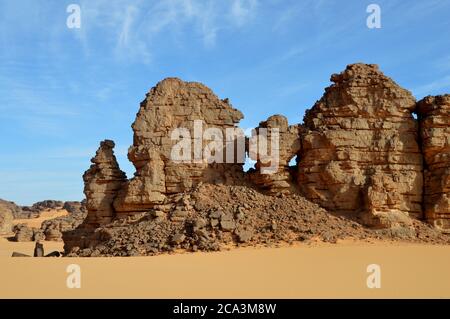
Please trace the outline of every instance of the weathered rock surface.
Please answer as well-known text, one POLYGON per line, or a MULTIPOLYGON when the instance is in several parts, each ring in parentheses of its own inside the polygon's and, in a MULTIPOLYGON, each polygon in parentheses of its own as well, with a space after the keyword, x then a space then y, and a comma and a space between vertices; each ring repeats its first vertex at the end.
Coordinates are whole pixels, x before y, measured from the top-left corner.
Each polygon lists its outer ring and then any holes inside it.
MULTIPOLYGON (((297 172, 293 172, 289 165, 290 160, 300 152, 300 131, 301 127, 298 125, 288 125, 287 118, 281 115, 273 115, 265 121, 261 122, 255 130, 256 134, 253 141, 256 142, 256 138, 261 139, 257 142, 267 143, 266 150, 262 149, 249 150, 249 154, 252 159, 256 160, 255 171, 250 171, 250 177, 253 182, 262 189, 267 190, 269 194, 290 193, 295 188, 296 182, 292 176, 297 172)), ((253 145, 261 145, 254 142, 253 145)))
POLYGON ((450 232, 450 95, 445 95, 441 96, 428 96, 417 103, 417 111, 419 115, 420 127, 420 132, 425 163, 424 177, 425 183, 424 206, 426 219, 435 226, 447 232, 450 232))
MULTIPOLYGON (((242 163, 230 164, 210 163, 212 156, 204 156, 202 144, 202 135, 210 126, 219 130, 214 133, 226 136, 225 129, 234 127, 243 116, 239 111, 231 107, 227 100, 221 100, 207 87, 199 83, 185 82, 175 78, 168 78, 158 83, 147 95, 146 99, 142 102, 135 121, 132 126, 134 133, 133 145, 129 148, 128 157, 136 169, 135 175, 121 190, 114 204, 118 216, 144 211, 164 202, 166 195, 186 191, 201 182, 224 183, 230 182, 242 173, 242 163), (173 134, 175 128, 183 128, 182 135, 187 141, 190 147, 183 152, 172 153, 173 148, 179 141, 180 134, 173 134), (199 121, 201 131, 199 136, 195 134, 194 127, 195 121, 199 121), (198 148, 194 145, 200 145, 200 151, 196 153, 198 148), (175 155, 180 155, 175 159, 171 157, 175 155)), ((214 140, 215 136, 211 133, 210 140, 214 140)))
MULTIPOLYGON (((87 212, 84 202, 77 202, 76 201, 61 203, 57 208, 61 206, 70 213, 67 215, 43 221, 39 229, 30 227, 25 224, 19 224, 13 227, 14 236, 14 240, 22 242, 25 241, 41 241, 45 240, 50 241, 62 241, 62 233, 72 230, 79 226, 86 218, 87 212)), ((43 210, 50 209, 48 208, 43 208, 43 210)), ((37 211, 35 212, 39 213, 42 211, 37 211)))
POLYGON ((76 201, 66 201, 63 206, 63 209, 70 213, 71 217, 73 215, 77 215, 86 213, 87 212, 86 207, 86 200, 84 200, 80 202, 76 201))
POLYGON ((8 201, 1 199, 0 200, 0 214, 4 213, 5 212, 9 212, 8 216, 12 214, 13 218, 21 218, 23 214, 21 207, 17 205, 13 202, 8 201))
POLYGON ((244 174, 242 166, 244 158, 233 154, 231 162, 225 152, 239 140, 232 134, 223 144, 212 146, 217 137, 227 137, 227 129, 234 129, 243 116, 225 100, 220 100, 210 89, 199 83, 184 82, 174 78, 165 79, 152 88, 141 105, 133 125, 134 139, 127 156, 137 169, 134 177, 128 181, 120 170, 112 151, 113 141, 103 141, 91 167, 84 175, 88 217, 77 229, 64 232, 65 252, 73 256, 125 256, 150 255, 182 249, 192 250, 217 250, 228 244, 271 244, 282 242, 317 240, 332 242, 345 238, 362 239, 389 239, 439 243, 449 243, 448 236, 417 220, 423 218, 423 205, 427 217, 434 225, 444 229, 449 228, 449 135, 448 97, 430 97, 417 104, 413 96, 380 71, 376 65, 351 64, 342 73, 332 75, 331 80, 334 84, 327 88, 323 97, 305 114, 304 124, 288 125, 286 117, 275 115, 260 123, 256 130, 259 136, 267 129, 267 152, 252 150, 248 139, 244 142, 246 152, 257 161, 254 169, 244 174), (279 157, 274 166, 264 155, 272 156, 272 136, 279 135, 275 151, 279 157), (268 166, 277 168, 270 174, 262 174, 268 166), (413 115, 414 111, 420 112, 420 127, 413 115), (298 164, 290 168, 290 162, 296 155, 298 164), (370 230, 355 221, 371 226, 370 230))
POLYGON ((88 212, 87 217, 83 224, 83 227, 97 228, 101 225, 111 222, 115 216, 115 212, 113 206, 113 202, 118 192, 124 184, 126 180, 126 175, 120 169, 113 151, 115 145, 113 141, 105 140, 100 145, 95 157, 91 159, 92 164, 82 177, 85 183, 84 192, 86 196, 86 205, 88 212))
POLYGON ((19 242, 24 242, 33 241, 34 237, 35 229, 27 226, 26 224, 19 224, 15 226, 14 227, 14 231, 15 235, 14 237, 14 241, 19 242))
POLYGON ((8 234, 12 232, 13 218, 14 218, 13 213, 9 210, 0 208, 0 235, 3 235, 8 234))
POLYGON ((179 195, 169 195, 176 204, 172 204, 167 216, 156 216, 152 210, 113 221, 112 223, 99 228, 86 239, 83 247, 73 247, 65 252, 70 256, 140 256, 174 252, 179 249, 190 251, 216 251, 232 245, 258 245, 275 246, 281 243, 301 242, 306 243, 322 242, 334 243, 341 239, 370 240, 384 239, 393 240, 407 240, 413 242, 450 243, 450 239, 428 225, 412 219, 411 232, 367 229, 355 221, 329 214, 326 210, 296 194, 276 196, 267 195, 247 186, 237 186, 200 184, 192 190, 179 195), (174 219, 169 216, 180 210, 180 206, 185 207, 183 217, 174 219))
POLYGON ((353 215, 359 212, 364 223, 377 227, 387 227, 396 222, 396 215, 403 221, 403 216, 422 217, 422 157, 418 143, 418 126, 412 114, 415 108, 415 100, 409 91, 401 88, 393 81, 381 73, 376 65, 355 64, 348 66, 344 72, 332 75, 331 80, 335 83, 327 88, 324 95, 305 116, 304 120, 307 131, 302 137, 302 150, 298 167, 298 182, 302 192, 307 198, 334 212, 353 215))
POLYGON ((46 200, 38 202, 34 203, 31 207, 31 210, 39 212, 44 210, 57 209, 61 209, 63 206, 64 202, 56 200, 46 200))
MULTIPOLYGON (((71 201, 64 203, 63 208, 69 212, 68 216, 63 216, 48 220, 44 221, 41 225, 40 229, 44 235, 45 240, 50 241, 58 241, 62 240, 63 233, 73 230, 80 226, 85 220, 87 216, 87 210, 84 202, 71 201)), ((35 235, 35 241, 36 239, 36 233, 35 235)))

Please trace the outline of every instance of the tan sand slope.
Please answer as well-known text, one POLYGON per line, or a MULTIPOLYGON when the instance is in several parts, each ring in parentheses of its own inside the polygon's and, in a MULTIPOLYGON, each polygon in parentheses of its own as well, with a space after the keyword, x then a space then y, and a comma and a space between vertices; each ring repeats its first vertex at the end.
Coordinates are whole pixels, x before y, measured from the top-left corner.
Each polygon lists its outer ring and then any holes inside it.
POLYGON ((43 221, 56 218, 59 217, 68 215, 68 212, 64 209, 53 209, 51 210, 42 211, 39 216, 38 218, 22 219, 16 219, 13 221, 14 225, 21 224, 25 224, 30 227, 40 228, 43 221))
POLYGON ((380 243, 372 244, 365 243, 273 248, 245 248, 213 253, 189 253, 148 257, 108 258, 0 258, 0 298, 120 298, 249 298, 358 297, 421 297, 450 298, 450 246, 442 246, 380 243), (381 289, 367 289, 367 265, 376 263, 381 266, 381 289), (81 268, 81 289, 69 289, 66 285, 67 276, 66 267, 71 264, 78 264, 81 268))
MULTIPOLYGON (((14 236, 12 232, 9 236, 0 236, 0 258, 5 257, 10 257, 14 251, 30 255, 33 255, 35 244, 34 242, 18 242, 10 241, 6 238, 14 236)), ((39 218, 21 219, 14 219, 13 222, 14 225, 21 224, 25 224, 29 227, 40 228, 42 223, 46 220, 53 219, 59 217, 68 215, 68 212, 64 209, 52 209, 52 210, 41 211, 39 218)), ((47 241, 44 243, 45 253, 49 253, 53 251, 63 251, 63 242, 47 241)))

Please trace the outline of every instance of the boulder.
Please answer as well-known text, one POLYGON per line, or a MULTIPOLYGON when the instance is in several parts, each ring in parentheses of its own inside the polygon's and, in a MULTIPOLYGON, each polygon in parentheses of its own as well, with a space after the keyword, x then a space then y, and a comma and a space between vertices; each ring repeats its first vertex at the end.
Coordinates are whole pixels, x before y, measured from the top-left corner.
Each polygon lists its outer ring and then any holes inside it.
POLYGON ((8 211, 9 212, 13 215, 14 218, 21 218, 23 213, 21 207, 17 205, 13 202, 0 199, 0 212, 8 211))
POLYGON ((14 217, 12 212, 8 209, 3 209, 5 208, 0 207, 0 235, 6 235, 11 233, 12 232, 13 222, 14 217))
POLYGON ((19 224, 14 227, 15 237, 14 235, 14 240, 17 242, 26 242, 33 241, 34 239, 34 232, 33 228, 28 227, 26 224, 19 224))

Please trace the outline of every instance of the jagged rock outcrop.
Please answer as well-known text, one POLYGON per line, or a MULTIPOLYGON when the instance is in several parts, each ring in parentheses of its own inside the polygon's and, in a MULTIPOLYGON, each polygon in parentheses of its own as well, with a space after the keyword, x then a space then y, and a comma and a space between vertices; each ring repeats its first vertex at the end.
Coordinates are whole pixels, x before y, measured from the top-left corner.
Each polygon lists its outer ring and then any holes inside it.
POLYGON ((14 226, 13 230, 15 234, 14 239, 14 241, 19 242, 25 242, 32 241, 34 240, 34 236, 36 229, 28 226, 25 224, 19 224, 14 226))
POLYGON ((45 201, 41 201, 34 203, 31 207, 27 207, 28 212, 29 211, 36 212, 40 212, 45 210, 54 209, 61 209, 64 203, 64 202, 56 200, 43 200, 45 201))
POLYGON ((80 202, 78 201, 66 201, 63 206, 63 210, 64 209, 71 215, 79 215, 84 213, 87 212, 86 207, 86 200, 84 200, 80 202))
POLYGON ((10 234, 12 231, 13 221, 13 217, 14 219, 12 212, 9 210, 3 210, 1 207, 0 210, 0 235, 10 234))
POLYGON ((8 213, 12 214, 13 218, 22 218, 24 215, 20 206, 17 205, 13 202, 0 199, 0 214, 3 212, 10 212, 8 213))
POLYGON ((250 179, 260 188, 267 191, 270 194, 291 193, 296 183, 293 178, 295 173, 289 165, 290 160, 300 152, 300 125, 288 125, 287 118, 281 115, 274 115, 269 117, 266 121, 260 122, 259 126, 255 129, 255 133, 254 137, 250 138, 249 153, 250 157, 256 161, 255 170, 250 172, 250 179), (266 147, 256 147, 252 150, 250 145, 259 146, 266 142, 266 147))
POLYGON ((342 73, 331 76, 332 85, 325 89, 325 94, 305 115, 303 124, 289 125, 285 116, 275 115, 260 123, 256 130, 259 137, 267 128, 266 149, 252 149, 252 138, 243 138, 241 130, 234 130, 243 116, 225 100, 221 100, 206 86, 173 78, 165 79, 152 88, 142 103, 132 126, 134 134, 133 143, 127 154, 136 169, 134 177, 127 181, 112 152, 113 141, 103 141, 91 167, 84 175, 88 214, 86 219, 77 229, 63 233, 66 254, 85 256, 126 256, 157 253, 182 248, 196 250, 217 250, 222 243, 264 243, 275 237, 286 242, 309 234, 333 241, 338 237, 331 234, 360 226, 344 217, 349 217, 375 229, 370 236, 436 242, 448 242, 448 238, 439 231, 416 220, 423 217, 423 204, 428 220, 442 229, 450 228, 449 180, 449 97, 430 97, 416 104, 414 96, 380 71, 375 64, 351 64, 342 73), (246 151, 256 162, 255 169, 244 174, 242 165, 246 151), (297 165, 291 168, 288 163, 296 156, 297 165), (419 112, 420 126, 413 116, 414 111, 419 112), (334 223, 317 226, 331 217, 334 223), (338 217, 322 213, 326 211, 345 216, 338 217), (272 142, 272 136, 278 136, 274 148, 272 142), (214 191, 223 192, 218 196, 208 193, 214 191), (274 164, 272 148, 278 159, 274 164), (226 152, 233 146, 232 156, 226 152), (245 152, 238 153, 242 145, 245 152))
POLYGON ((304 119, 306 131, 302 138, 302 150, 298 167, 298 182, 302 192, 307 198, 334 212, 348 214, 361 213, 361 218, 365 223, 373 226, 388 227, 396 223, 402 223, 404 216, 422 217, 422 157, 418 143, 418 126, 412 114, 415 108, 415 100, 411 93, 397 85, 394 81, 382 74, 376 65, 354 64, 348 66, 344 72, 332 75, 331 80, 334 84, 327 88, 323 97, 306 114, 304 119))
POLYGON ((63 207, 69 214, 67 215, 44 221, 41 225, 40 229, 45 236, 45 240, 50 241, 58 241, 62 239, 63 233, 73 230, 80 226, 86 218, 87 214, 85 203, 83 202, 70 201, 64 203, 63 207))
MULTIPOLYGON (((169 78, 160 82, 148 93, 146 98, 141 104, 135 121, 132 126, 134 133, 133 145, 129 148, 128 157, 136 169, 135 176, 122 188, 115 201, 114 206, 119 217, 150 209, 156 205, 164 202, 166 195, 186 191, 201 182, 225 183, 230 182, 242 173, 242 164, 237 159, 235 163, 207 163, 212 157, 204 153, 205 147, 201 142, 206 140, 207 129, 212 127, 217 130, 210 132, 209 140, 214 140, 220 133, 225 139, 227 128, 232 129, 243 117, 242 113, 231 107, 227 99, 221 100, 208 88, 200 83, 190 82, 185 82, 175 78, 169 78), (182 141, 186 141, 184 151, 176 152, 181 149, 173 146, 182 141), (183 128, 177 132, 176 128, 183 128)), ((225 153, 226 145, 222 145, 225 153)), ((215 155, 218 150, 209 155, 215 155)))
POLYGON ((110 140, 106 140, 101 142, 95 157, 91 159, 92 164, 90 168, 84 173, 83 178, 85 184, 84 191, 86 198, 86 205, 88 212, 86 219, 83 226, 86 227, 96 228, 104 224, 110 223, 115 216, 115 212, 113 206, 113 202, 118 192, 123 186, 126 181, 126 174, 120 169, 113 151, 115 144, 110 140))
POLYGON ((417 103, 417 110, 419 117, 421 142, 425 161, 424 180, 425 185, 424 202, 425 218, 435 226, 447 232, 450 232, 450 95, 443 95, 441 96, 428 96, 417 103))

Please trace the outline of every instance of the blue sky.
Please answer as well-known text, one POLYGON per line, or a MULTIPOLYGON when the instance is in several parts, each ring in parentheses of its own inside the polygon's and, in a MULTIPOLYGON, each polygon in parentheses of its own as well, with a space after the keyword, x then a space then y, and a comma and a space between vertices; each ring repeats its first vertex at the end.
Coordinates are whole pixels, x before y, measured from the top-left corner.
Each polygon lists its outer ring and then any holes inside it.
POLYGON ((116 153, 122 168, 130 178, 134 171, 125 154, 132 141, 131 123, 146 92, 164 77, 175 76, 187 81, 199 81, 207 85, 221 98, 228 97, 233 105, 245 114, 240 127, 250 128, 274 113, 285 114, 291 123, 301 123, 305 110, 321 97, 332 73, 341 72, 349 63, 362 62, 379 64, 381 69, 418 98, 431 94, 450 93, 450 1, 397 1, 257 0, 201 1, 191 0, 137 1, 91 0, 86 1, 36 0, 0 0, 0 197, 25 205, 43 199, 78 200, 83 198, 81 174, 88 168, 100 140, 107 138, 116 140, 116 153), (71 2, 81 6, 81 29, 70 29, 66 27, 67 7, 71 2), (367 5, 377 3, 381 9, 381 29, 370 29, 366 27, 367 5))

